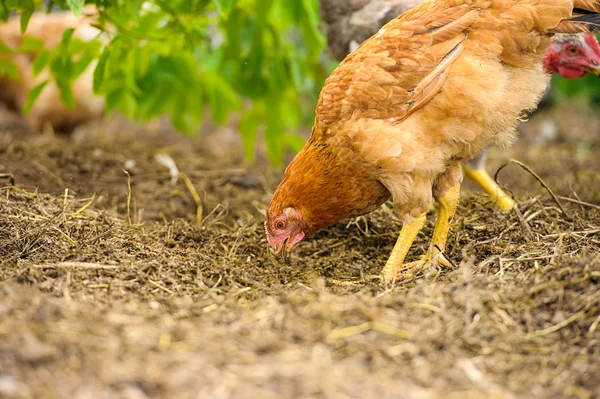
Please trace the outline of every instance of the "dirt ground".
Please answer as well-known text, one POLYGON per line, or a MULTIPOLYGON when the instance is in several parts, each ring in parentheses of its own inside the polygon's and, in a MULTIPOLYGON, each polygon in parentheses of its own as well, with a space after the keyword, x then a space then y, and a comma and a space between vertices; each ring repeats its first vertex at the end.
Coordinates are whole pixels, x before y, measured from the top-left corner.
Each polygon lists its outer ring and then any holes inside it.
MULTIPOLYGON (((566 214, 533 177, 513 163, 499 172, 499 180, 519 201, 519 210, 502 214, 471 182, 466 185, 447 249, 457 269, 429 271, 388 288, 377 278, 400 228, 388 203, 370 216, 337 224, 301 246, 287 266, 269 256, 263 230, 264 212, 280 175, 261 160, 246 166, 232 129, 213 129, 195 140, 165 131, 160 125, 137 128, 112 121, 89 129, 76 139, 26 135, 16 126, 0 130, 0 171, 14 174, 15 186, 1 182, 0 198, 0 397, 17 398, 588 398, 600 397, 600 121, 594 111, 578 105, 564 105, 535 114, 522 128, 522 139, 511 149, 492 149, 488 169, 494 172, 504 160, 514 157, 532 167, 555 193, 566 214), (168 154, 182 174, 173 182, 168 168, 157 160, 156 154, 168 154)), ((434 222, 432 217, 410 253, 413 259, 424 252, 434 222)))

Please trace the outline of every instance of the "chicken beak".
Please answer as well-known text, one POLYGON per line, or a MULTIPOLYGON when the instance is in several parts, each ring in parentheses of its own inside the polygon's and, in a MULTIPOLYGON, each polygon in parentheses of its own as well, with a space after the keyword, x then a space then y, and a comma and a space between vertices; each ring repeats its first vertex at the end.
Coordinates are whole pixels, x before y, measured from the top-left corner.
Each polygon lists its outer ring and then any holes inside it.
POLYGON ((276 257, 287 263, 289 261, 290 257, 290 249, 288 245, 290 238, 291 237, 287 237, 282 243, 279 247, 275 248, 273 252, 275 256, 276 257))
POLYGON ((600 64, 596 63, 593 64, 595 65, 586 68, 587 72, 597 76, 600 76, 600 64))

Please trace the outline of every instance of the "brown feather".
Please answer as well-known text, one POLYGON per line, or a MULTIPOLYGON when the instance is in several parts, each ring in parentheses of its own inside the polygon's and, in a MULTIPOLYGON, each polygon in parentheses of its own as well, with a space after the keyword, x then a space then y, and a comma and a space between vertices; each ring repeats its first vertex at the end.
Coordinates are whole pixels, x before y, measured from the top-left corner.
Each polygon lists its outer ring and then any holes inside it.
POLYGON ((460 17, 453 21, 443 25, 437 25, 434 27, 429 28, 429 32, 433 38, 433 43, 438 43, 451 40, 457 36, 463 36, 466 29, 473 24, 478 17, 480 13, 478 10, 471 10, 460 17))
MULTIPOLYGON (((467 36, 463 34, 453 40, 442 44, 452 44, 456 43, 452 49, 446 53, 437 65, 415 88, 410 90, 410 97, 405 103, 406 113, 401 117, 395 119, 399 122, 405 119, 428 102, 434 95, 438 93, 447 78, 451 65, 460 55, 463 49, 462 42, 467 36)), ((432 49, 437 46, 432 46, 432 49)))
POLYGON ((600 13, 600 2, 597 0, 575 0, 574 3, 574 8, 584 10, 595 13, 600 13))

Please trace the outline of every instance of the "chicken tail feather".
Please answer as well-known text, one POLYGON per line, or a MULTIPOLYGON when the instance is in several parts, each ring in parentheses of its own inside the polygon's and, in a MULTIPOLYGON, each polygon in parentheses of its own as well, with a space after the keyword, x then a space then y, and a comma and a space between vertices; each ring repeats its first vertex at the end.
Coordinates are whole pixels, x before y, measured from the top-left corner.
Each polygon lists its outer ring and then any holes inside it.
POLYGON ((588 14, 584 15, 581 15, 571 19, 571 21, 578 24, 583 24, 588 30, 589 28, 589 33, 596 33, 600 32, 600 14, 588 14))
POLYGON ((574 9, 573 14, 576 15, 580 13, 586 14, 591 13, 595 14, 600 13, 600 2, 597 0, 574 0, 574 9))
POLYGON ((574 0, 573 18, 565 20, 558 24, 551 32, 554 33, 600 33, 600 0, 574 0))

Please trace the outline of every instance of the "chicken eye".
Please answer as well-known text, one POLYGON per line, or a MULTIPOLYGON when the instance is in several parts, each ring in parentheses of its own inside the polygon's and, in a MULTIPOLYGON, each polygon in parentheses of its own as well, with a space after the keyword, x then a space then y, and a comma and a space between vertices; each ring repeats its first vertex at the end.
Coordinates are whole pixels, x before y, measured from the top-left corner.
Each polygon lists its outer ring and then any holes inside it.
POLYGON ((278 230, 283 230, 285 227, 285 222, 280 220, 276 222, 275 227, 278 230))
POLYGON ((570 55, 576 55, 578 53, 578 49, 574 47, 569 47, 567 50, 570 55))

